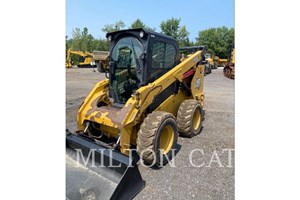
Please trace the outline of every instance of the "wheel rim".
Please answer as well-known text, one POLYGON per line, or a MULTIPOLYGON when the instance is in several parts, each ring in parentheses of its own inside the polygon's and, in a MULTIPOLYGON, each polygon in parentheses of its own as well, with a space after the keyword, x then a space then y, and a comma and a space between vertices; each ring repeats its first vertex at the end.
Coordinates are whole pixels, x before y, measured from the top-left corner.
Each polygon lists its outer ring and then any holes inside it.
POLYGON ((160 139, 160 148, 163 153, 163 154, 167 154, 170 150, 172 147, 174 139, 174 132, 173 128, 169 125, 168 125, 164 127, 161 134, 160 139))
POLYGON ((193 129, 196 130, 199 128, 201 120, 201 116, 200 111, 199 109, 196 109, 193 116, 193 129))

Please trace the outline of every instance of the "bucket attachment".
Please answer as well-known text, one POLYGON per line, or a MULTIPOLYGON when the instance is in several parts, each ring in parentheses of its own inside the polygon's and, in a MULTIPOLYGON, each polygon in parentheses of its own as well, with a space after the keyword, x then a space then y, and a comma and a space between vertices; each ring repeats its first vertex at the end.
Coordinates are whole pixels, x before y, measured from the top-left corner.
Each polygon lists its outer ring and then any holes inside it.
POLYGON ((137 166, 136 159, 126 156, 115 150, 103 147, 79 135, 72 134, 67 129, 66 134, 66 195, 68 200, 98 200, 131 199, 141 191, 145 185, 137 166))

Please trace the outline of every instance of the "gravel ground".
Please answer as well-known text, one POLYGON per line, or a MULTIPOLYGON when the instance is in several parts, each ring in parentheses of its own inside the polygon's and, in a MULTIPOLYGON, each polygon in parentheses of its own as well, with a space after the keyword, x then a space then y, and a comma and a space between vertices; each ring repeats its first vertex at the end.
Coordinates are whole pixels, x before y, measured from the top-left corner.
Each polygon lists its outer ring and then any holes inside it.
MULTIPOLYGON (((178 152, 175 157, 174 162, 175 168, 169 164, 161 168, 157 169, 147 168, 141 165, 139 167, 142 177, 146 182, 146 186, 134 199, 200 199, 204 200, 209 199, 234 199, 234 150, 225 150, 235 148, 234 143, 234 80, 227 79, 223 76, 222 69, 217 69, 205 77, 205 104, 204 108, 206 113, 201 134, 191 138, 185 138, 179 137, 178 142, 178 152), (231 163, 228 155, 228 151, 232 152, 231 163), (192 166, 192 164, 196 165, 199 167, 192 166), (190 163, 190 154, 192 163, 190 163)), ((66 70, 66 128, 72 131, 76 131, 76 117, 77 111, 84 98, 98 81, 105 78, 104 74, 93 72, 93 69, 83 69, 73 68, 66 70)))

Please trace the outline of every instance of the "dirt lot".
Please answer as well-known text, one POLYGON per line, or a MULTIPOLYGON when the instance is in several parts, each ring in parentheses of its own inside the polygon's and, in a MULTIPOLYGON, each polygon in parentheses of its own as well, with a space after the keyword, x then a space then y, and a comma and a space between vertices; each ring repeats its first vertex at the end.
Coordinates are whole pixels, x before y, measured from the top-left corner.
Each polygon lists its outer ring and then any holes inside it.
MULTIPOLYGON (((222 69, 212 70, 212 74, 205 76, 205 106, 204 108, 206 113, 201 134, 193 138, 183 138, 179 137, 178 141, 179 151, 174 160, 176 168, 169 165, 159 169, 150 169, 140 165, 139 168, 143 178, 146 182, 146 186, 134 199, 200 199, 204 200, 209 199, 234 199, 234 151, 225 149, 235 149, 234 142, 234 81, 224 77, 222 73, 222 69), (228 152, 232 152, 232 160, 229 159, 228 152), (199 167, 191 166, 193 164, 199 167), (194 149, 200 149, 195 151, 193 152, 194 149)), ((66 70, 66 128, 72 131, 76 130, 76 116, 78 108, 88 93, 98 81, 105 78, 104 74, 93 72, 93 69, 84 69, 74 68, 66 70)))

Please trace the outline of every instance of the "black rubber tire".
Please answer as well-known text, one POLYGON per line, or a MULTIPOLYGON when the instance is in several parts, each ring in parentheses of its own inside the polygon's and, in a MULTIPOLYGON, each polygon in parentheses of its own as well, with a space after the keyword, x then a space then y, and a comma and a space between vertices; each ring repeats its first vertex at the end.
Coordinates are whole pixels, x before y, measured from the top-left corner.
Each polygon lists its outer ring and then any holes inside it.
POLYGON ((168 163, 167 157, 170 161, 172 158, 172 153, 171 149, 175 149, 177 144, 178 134, 177 124, 176 123, 175 118, 171 113, 160 111, 154 111, 145 118, 138 132, 137 143, 137 151, 138 153, 145 163, 150 164, 154 164, 154 160, 156 165, 164 165, 168 163), (173 142, 170 150, 162 156, 164 159, 160 160, 161 153, 159 149, 160 145, 160 138, 164 129, 168 124, 173 130, 173 142), (155 160, 153 159, 158 158, 155 160))
POLYGON ((209 64, 205 64, 205 74, 209 74, 209 64))
POLYGON ((214 69, 218 69, 218 64, 216 62, 214 65, 214 69))
POLYGON ((202 107, 200 103, 196 100, 192 99, 188 99, 188 100, 183 101, 179 107, 177 115, 177 121, 178 129, 180 136, 188 137, 192 137, 200 133, 202 129, 202 125, 204 118, 204 112, 202 107), (194 112, 199 112, 201 118, 200 119, 200 123, 197 128, 198 129, 194 129, 194 120, 193 120, 196 113, 194 112))
POLYGON ((100 73, 104 73, 105 71, 104 67, 103 66, 102 62, 98 62, 97 64, 96 62, 97 68, 97 69, 100 73))

